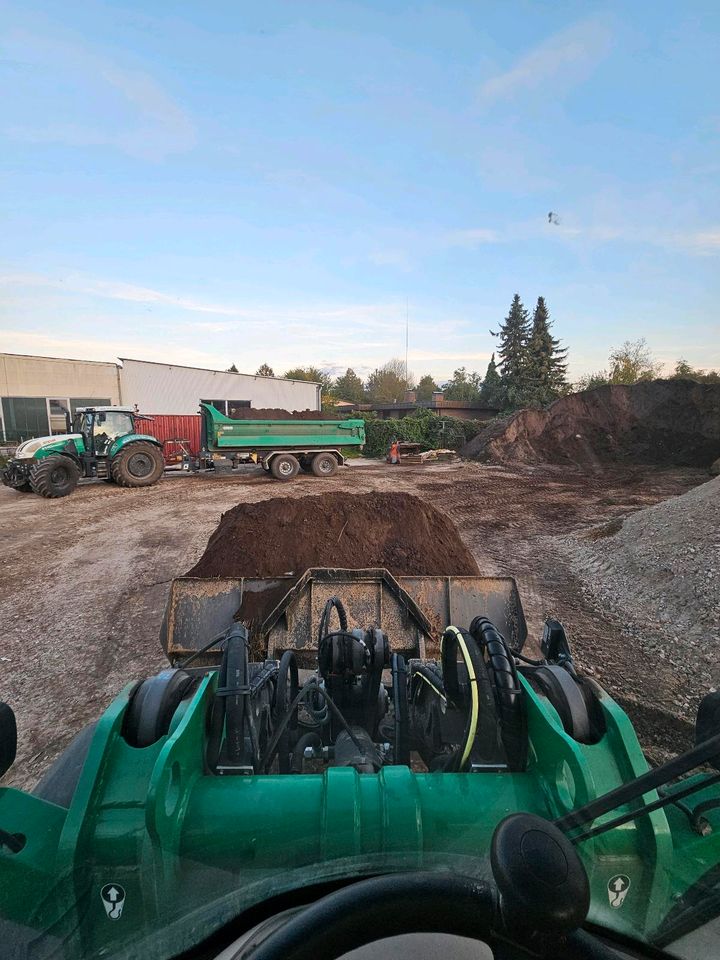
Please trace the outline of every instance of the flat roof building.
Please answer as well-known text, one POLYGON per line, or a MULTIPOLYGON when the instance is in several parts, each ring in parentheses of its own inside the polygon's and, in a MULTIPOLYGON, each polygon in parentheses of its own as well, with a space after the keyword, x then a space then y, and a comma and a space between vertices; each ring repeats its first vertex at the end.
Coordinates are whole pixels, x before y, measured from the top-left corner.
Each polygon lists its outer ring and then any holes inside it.
POLYGON ((10 444, 31 437, 65 432, 67 415, 72 417, 78 407, 97 405, 123 405, 133 407, 148 415, 191 415, 197 413, 200 401, 210 402, 227 415, 241 407, 321 410, 321 386, 317 383, 174 365, 126 358, 117 363, 0 353, 0 438, 10 444))

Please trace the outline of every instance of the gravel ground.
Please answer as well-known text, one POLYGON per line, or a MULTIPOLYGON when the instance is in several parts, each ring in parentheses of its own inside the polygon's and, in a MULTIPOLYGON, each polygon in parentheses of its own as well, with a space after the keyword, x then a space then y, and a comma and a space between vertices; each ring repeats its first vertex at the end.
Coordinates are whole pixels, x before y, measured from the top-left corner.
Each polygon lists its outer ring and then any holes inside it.
POLYGON ((590 598, 625 622, 625 631, 645 653, 674 668, 685 681, 685 691, 677 691, 661 705, 694 713, 701 694, 720 686, 720 663, 716 655, 720 645, 720 477, 688 492, 609 523, 557 539, 590 598))
POLYGON ((684 492, 708 478, 699 470, 616 470, 597 476, 562 467, 505 468, 466 463, 395 467, 358 460, 329 480, 303 476, 283 486, 256 471, 228 478, 178 476, 146 490, 126 490, 100 482, 83 483, 71 497, 52 501, 0 487, 0 694, 15 710, 19 727, 18 760, 3 782, 29 788, 81 727, 97 717, 124 685, 164 667, 158 636, 170 580, 186 572, 200 557, 223 512, 239 502, 333 492, 411 492, 447 513, 486 575, 513 575, 517 579, 532 639, 540 636, 544 616, 554 615, 565 623, 580 666, 590 672, 627 708, 652 759, 689 743, 691 696, 707 687, 707 673, 688 677, 654 649, 669 651, 668 639, 639 601, 632 629, 598 602, 568 556, 564 538, 684 492))

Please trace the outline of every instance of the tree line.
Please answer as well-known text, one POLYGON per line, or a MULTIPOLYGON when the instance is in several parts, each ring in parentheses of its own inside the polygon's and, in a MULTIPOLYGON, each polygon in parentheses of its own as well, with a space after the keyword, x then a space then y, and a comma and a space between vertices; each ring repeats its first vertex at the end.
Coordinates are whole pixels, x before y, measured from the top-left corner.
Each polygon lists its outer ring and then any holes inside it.
MULTIPOLYGON (((567 379, 567 350, 552 333, 552 324, 545 298, 539 296, 531 317, 518 294, 514 295, 507 315, 495 331, 489 331, 498 342, 484 375, 463 366, 456 369, 449 381, 438 383, 429 373, 417 378, 406 371, 404 363, 396 357, 377 368, 364 380, 350 367, 336 379, 316 366, 297 367, 285 372, 285 378, 321 383, 325 405, 332 406, 337 399, 357 404, 401 402, 409 390, 414 390, 417 401, 429 401, 435 391, 442 390, 445 400, 469 401, 505 412, 525 407, 541 408, 572 391, 590 389, 606 384, 626 384, 655 379, 662 375, 663 365, 655 359, 645 340, 626 341, 610 353, 607 368, 586 375, 573 385, 567 379)), ((679 359, 670 377, 720 383, 720 373, 694 368, 683 359, 679 359)), ((273 369, 264 363, 256 372, 256 376, 275 376, 273 369)))
MULTIPOLYGON (((498 338, 498 347, 489 362, 484 376, 463 366, 455 370, 450 380, 439 384, 429 373, 417 378, 405 370, 405 364, 396 357, 376 369, 364 381, 351 367, 335 379, 315 366, 293 368, 284 373, 284 378, 319 382, 328 401, 345 400, 356 404, 399 402, 403 400, 408 390, 414 390, 417 401, 429 401, 435 391, 443 390, 444 399, 469 401, 503 410, 528 405, 544 405, 567 391, 565 350, 550 332, 551 323, 544 298, 539 297, 531 320, 520 299, 516 293, 507 316, 493 335, 498 338)), ((273 369, 266 363, 256 370, 256 376, 275 376, 273 369)))

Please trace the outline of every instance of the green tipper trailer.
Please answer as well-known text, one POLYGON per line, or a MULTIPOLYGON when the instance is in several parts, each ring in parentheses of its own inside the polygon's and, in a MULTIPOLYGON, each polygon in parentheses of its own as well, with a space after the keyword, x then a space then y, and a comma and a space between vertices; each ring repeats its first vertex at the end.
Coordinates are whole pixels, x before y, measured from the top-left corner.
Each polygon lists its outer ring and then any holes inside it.
POLYGON ((227 417, 210 404, 201 403, 202 422, 200 468, 214 468, 217 472, 229 471, 237 463, 254 461, 258 463, 276 479, 291 480, 301 469, 321 477, 331 477, 345 461, 345 450, 350 449, 360 450, 365 441, 365 425, 363 419, 330 420, 238 420, 227 417))

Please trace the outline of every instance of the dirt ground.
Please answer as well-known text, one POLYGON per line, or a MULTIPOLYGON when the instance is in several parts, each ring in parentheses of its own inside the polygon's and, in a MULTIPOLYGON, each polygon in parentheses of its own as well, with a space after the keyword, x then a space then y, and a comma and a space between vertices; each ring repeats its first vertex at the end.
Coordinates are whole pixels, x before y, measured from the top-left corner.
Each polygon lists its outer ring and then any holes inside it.
POLYGON ((709 478, 706 471, 693 469, 616 469, 592 476, 573 468, 546 466, 512 468, 466 463, 395 467, 356 460, 332 479, 301 476, 282 486, 257 470, 226 478, 177 476, 146 490, 125 490, 101 482, 82 484, 70 498, 52 501, 0 487, 0 698, 11 704, 19 721, 18 761, 2 782, 29 788, 81 727, 98 716, 125 684, 164 668, 158 635, 170 581, 198 562, 223 512, 241 502, 335 492, 408 492, 428 501, 451 518, 484 575, 512 575, 517 579, 530 631, 530 652, 547 615, 564 622, 579 665, 605 686, 631 714, 650 759, 658 760, 690 744, 695 697, 711 682, 708 675, 699 676, 691 691, 687 674, 652 653, 663 640, 657 624, 637 610, 631 628, 600 607, 554 545, 554 539, 682 493, 709 478))

